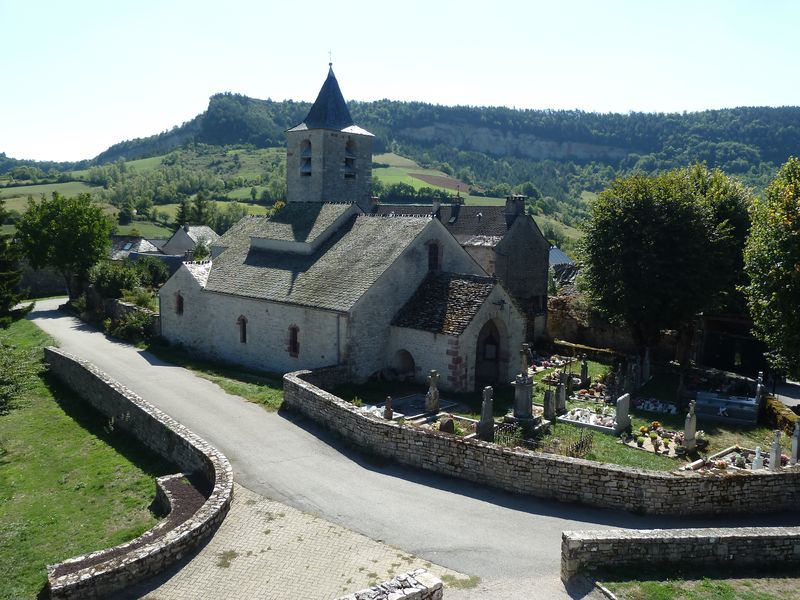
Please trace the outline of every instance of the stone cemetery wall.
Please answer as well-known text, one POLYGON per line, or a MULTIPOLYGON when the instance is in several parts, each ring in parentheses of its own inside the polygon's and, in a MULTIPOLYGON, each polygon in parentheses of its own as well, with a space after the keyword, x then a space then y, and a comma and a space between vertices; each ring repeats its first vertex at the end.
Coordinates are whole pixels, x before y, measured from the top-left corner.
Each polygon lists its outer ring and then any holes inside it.
POLYGON ((104 302, 105 314, 113 320, 117 321, 123 316, 129 313, 140 313, 146 315, 149 320, 148 330, 151 335, 156 336, 160 335, 160 315, 146 308, 118 299, 109 299, 104 302))
POLYGON ((418 570, 397 576, 391 580, 354 593, 339 597, 337 600, 358 600, 362 599, 377 600, 439 600, 443 598, 443 585, 441 580, 424 569, 418 570))
POLYGON ((321 389, 309 381, 317 379, 309 370, 284 375, 284 405, 309 417, 339 434, 365 451, 393 459, 400 463, 522 494, 649 514, 723 514, 749 512, 768 512, 798 509, 797 498, 800 493, 800 467, 785 469, 776 474, 768 471, 738 475, 723 475, 689 472, 678 473, 649 471, 603 464, 592 461, 514 449, 385 420, 359 411, 351 404, 321 389))
MULTIPOLYGON (((205 477, 212 491, 206 501, 194 515, 153 542, 100 564, 59 577, 51 576, 60 565, 48 566, 50 592, 52 598, 89 598, 108 595, 158 573, 206 540, 215 532, 228 512, 233 495, 233 479, 231 465, 224 455, 182 425, 148 403, 89 363, 55 348, 45 349, 45 359, 53 373, 79 395, 111 420, 114 426, 132 435, 142 443, 185 472, 199 472, 205 477)), ((64 562, 74 562, 87 557, 77 557, 64 562)), ((131 542, 117 548, 129 546, 131 542)))
POLYGON ((773 396, 767 396, 764 406, 764 415, 766 423, 773 428, 782 430, 787 435, 792 435, 795 425, 800 419, 790 408, 785 405, 777 398, 773 396))
POLYGON ((723 564, 727 567, 787 565, 800 563, 800 527, 777 527, 773 528, 733 528, 654 530, 617 529, 598 531, 566 531, 562 533, 561 579, 565 582, 581 571, 591 568, 648 565, 697 566, 723 564))

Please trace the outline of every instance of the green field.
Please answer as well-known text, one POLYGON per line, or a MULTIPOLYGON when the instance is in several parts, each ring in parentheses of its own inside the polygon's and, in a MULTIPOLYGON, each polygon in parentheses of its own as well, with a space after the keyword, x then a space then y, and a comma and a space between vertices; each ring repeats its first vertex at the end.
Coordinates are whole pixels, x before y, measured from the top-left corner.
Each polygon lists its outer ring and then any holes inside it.
MULTIPOLYGON (((36 598, 46 582, 46 566, 76 555, 117 545, 136 537, 153 526, 157 520, 148 508, 155 495, 154 478, 175 471, 175 467, 167 464, 109 425, 108 420, 63 387, 50 379, 37 377, 25 387, 19 406, 0 416, 0 573, 0 598, 36 598)), ((0 344, 35 349, 36 362, 42 361, 41 347, 53 342, 31 322, 23 320, 0 332, 0 344)))
POLYGON ((28 186, 17 186, 5 188, 0 188, 0 200, 5 200, 5 205, 7 210, 15 210, 22 212, 26 209, 28 196, 38 199, 43 194, 49 197, 53 192, 57 192, 65 196, 75 196, 81 193, 87 192, 91 193, 99 189, 82 182, 72 182, 34 185, 28 186))
POLYGON ((131 235, 131 232, 136 231, 144 238, 153 239, 167 239, 171 237, 174 232, 171 228, 148 221, 135 221, 126 225, 117 225, 115 234, 120 235, 131 235))

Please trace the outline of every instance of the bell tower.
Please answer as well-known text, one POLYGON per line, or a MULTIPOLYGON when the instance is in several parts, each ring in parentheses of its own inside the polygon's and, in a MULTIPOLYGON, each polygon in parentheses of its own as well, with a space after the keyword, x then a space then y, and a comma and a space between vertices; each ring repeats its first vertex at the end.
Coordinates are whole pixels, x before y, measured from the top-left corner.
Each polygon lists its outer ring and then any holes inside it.
POLYGON ((303 122, 287 131, 287 202, 348 202, 357 203, 363 208, 368 206, 370 198, 370 188, 373 134, 354 124, 332 69, 329 62, 329 73, 315 101, 303 122))

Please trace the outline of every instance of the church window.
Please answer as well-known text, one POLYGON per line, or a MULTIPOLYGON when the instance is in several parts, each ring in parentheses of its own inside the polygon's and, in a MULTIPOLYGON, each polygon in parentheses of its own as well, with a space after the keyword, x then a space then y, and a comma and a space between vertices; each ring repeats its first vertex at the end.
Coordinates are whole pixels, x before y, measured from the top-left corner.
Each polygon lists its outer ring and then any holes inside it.
POLYGON ((344 170, 344 178, 349 179, 355 179, 356 175, 356 148, 354 140, 349 140, 346 145, 345 149, 344 170))
POLYGON ((184 312, 184 299, 183 297, 179 292, 176 296, 176 313, 181 316, 184 312))
POLYGON ((428 244, 428 270, 434 271, 439 270, 440 266, 440 245, 436 242, 432 242, 428 244))
POLYGON ((300 157, 301 161, 300 168, 300 172, 301 176, 311 176, 312 172, 312 149, 311 142, 307 140, 302 141, 300 157))
POLYGON ((239 330, 240 343, 247 343, 247 320, 244 316, 238 316, 237 323, 239 330))
POLYGON ((299 338, 298 340, 299 328, 295 325, 289 326, 289 345, 288 347, 289 355, 296 358, 299 354, 299 338))

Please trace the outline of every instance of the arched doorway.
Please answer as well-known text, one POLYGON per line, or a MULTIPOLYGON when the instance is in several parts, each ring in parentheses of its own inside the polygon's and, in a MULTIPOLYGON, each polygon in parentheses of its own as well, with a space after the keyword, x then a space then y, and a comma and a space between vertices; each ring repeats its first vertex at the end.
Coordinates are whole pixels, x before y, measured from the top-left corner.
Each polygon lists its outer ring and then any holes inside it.
POLYGON ((475 361, 475 386, 479 389, 487 385, 494 385, 502 381, 506 375, 508 355, 507 348, 507 333, 505 325, 501 321, 494 319, 484 324, 477 337, 475 361))
POLYGON ((390 367, 399 378, 406 379, 413 379, 415 375, 415 362, 412 355, 407 350, 398 350, 394 355, 390 367))

